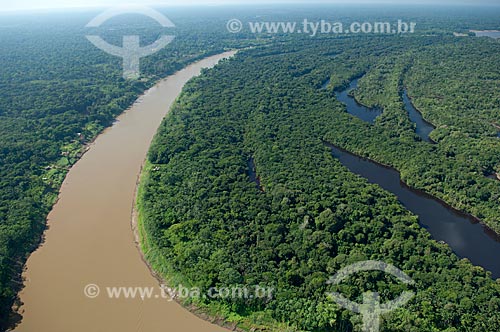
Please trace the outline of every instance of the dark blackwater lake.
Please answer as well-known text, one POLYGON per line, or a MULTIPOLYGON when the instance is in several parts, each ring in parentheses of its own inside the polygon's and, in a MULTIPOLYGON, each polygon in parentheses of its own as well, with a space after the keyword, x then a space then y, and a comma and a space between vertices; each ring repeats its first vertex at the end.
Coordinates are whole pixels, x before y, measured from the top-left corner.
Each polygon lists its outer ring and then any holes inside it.
POLYGON ((494 232, 482 224, 476 219, 452 208, 441 201, 423 192, 410 188, 400 180, 400 175, 395 169, 389 168, 364 158, 355 155, 327 143, 332 150, 333 156, 352 172, 365 178, 371 183, 376 184, 396 195, 401 203, 410 211, 419 216, 419 224, 429 231, 435 240, 446 242, 459 257, 468 259, 475 265, 481 266, 492 273, 494 278, 500 278, 500 239, 494 232))

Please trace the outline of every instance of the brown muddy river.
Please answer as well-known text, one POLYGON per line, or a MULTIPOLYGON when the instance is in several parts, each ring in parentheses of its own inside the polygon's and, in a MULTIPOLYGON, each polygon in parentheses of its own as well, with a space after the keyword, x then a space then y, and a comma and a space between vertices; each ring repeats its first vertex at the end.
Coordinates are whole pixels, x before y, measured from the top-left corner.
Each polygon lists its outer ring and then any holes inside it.
POLYGON ((133 204, 137 178, 151 141, 159 125, 186 82, 191 78, 199 74, 201 69, 214 66, 220 59, 231 56, 235 53, 229 52, 210 57, 194 64, 162 81, 140 98, 132 108, 120 116, 117 123, 98 137, 90 149, 70 171, 63 184, 59 198, 48 218, 49 229, 45 232, 45 243, 28 259, 25 286, 20 296, 24 304, 21 308, 23 319, 16 332, 135 332, 139 331, 150 332, 162 331, 183 332, 221 332, 226 330, 196 317, 176 303, 163 298, 140 299, 110 299, 105 288, 114 286, 135 287, 151 287, 159 290, 159 283, 151 274, 135 244, 131 223, 131 211, 133 204), (100 287, 100 295, 93 299, 86 297, 84 290, 87 284, 94 284, 100 287))

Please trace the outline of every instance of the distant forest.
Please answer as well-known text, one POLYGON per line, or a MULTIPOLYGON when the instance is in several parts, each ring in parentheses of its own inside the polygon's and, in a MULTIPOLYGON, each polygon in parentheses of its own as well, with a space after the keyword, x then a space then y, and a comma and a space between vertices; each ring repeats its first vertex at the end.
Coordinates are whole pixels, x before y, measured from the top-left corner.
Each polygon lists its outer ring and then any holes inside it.
MULTIPOLYGON (((489 9, 397 7, 391 9, 301 6, 285 11, 269 5, 262 8, 170 9, 164 13, 176 24, 174 42, 160 52, 141 61, 142 78, 137 81, 122 80, 121 60, 104 53, 85 40, 85 26, 97 12, 2 14, 0 28, 0 312, 0 327, 6 327, 18 292, 22 286, 21 272, 28 256, 40 244, 47 217, 66 174, 92 140, 154 82, 196 60, 228 49, 254 47, 190 83, 153 144, 148 161, 161 171, 148 173, 142 187, 141 208, 145 228, 158 257, 166 257, 181 279, 198 285, 276 283, 283 292, 271 303, 209 303, 244 324, 289 326, 318 331, 335 326, 341 331, 351 331, 354 317, 321 299, 326 275, 350 262, 369 257, 385 257, 407 271, 425 291, 406 309, 387 317, 391 330, 411 331, 409 325, 432 331, 498 330, 498 287, 484 271, 456 258, 447 246, 433 242, 413 217, 391 195, 344 170, 320 143, 322 139, 397 168, 408 183, 482 219, 499 232, 498 183, 484 176, 499 171, 499 145, 494 124, 498 124, 498 43, 488 39, 454 38, 452 32, 498 28, 498 13, 489 9), (226 32, 226 20, 237 17, 246 22, 263 15, 277 21, 331 18, 350 21, 401 19, 418 21, 418 34, 411 36, 310 37, 306 36, 233 34, 226 32), (361 73, 365 74, 355 97, 364 104, 384 107, 384 114, 372 127, 348 116, 328 91, 318 89, 330 77, 330 89, 339 88, 361 73), (420 141, 401 109, 400 93, 403 85, 407 86, 423 116, 438 127, 431 136, 438 144, 430 146, 420 141), (253 160, 262 190, 248 178, 248 160, 253 160), (195 268, 205 272, 194 276, 195 268)), ((144 44, 153 41, 162 31, 149 22, 117 19, 98 31, 117 45, 125 33, 139 31, 144 44)), ((384 296, 398 293, 400 286, 394 285, 384 296)), ((353 287, 346 287, 344 294, 359 295, 353 287)), ((372 277, 374 287, 380 278, 372 277)))

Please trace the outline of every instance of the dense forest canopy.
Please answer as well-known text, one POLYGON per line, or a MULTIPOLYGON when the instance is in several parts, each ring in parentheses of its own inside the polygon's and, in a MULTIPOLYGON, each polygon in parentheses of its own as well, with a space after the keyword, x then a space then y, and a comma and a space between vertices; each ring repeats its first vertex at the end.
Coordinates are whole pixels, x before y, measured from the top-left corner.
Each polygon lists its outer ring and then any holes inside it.
POLYGON ((500 182, 485 177, 485 171, 500 167, 500 141, 492 130, 491 122, 498 121, 500 90, 492 88, 500 83, 497 67, 489 65, 488 60, 498 63, 500 59, 500 43, 487 39, 460 39, 449 36, 370 37, 291 41, 240 52, 237 56, 190 83, 162 126, 149 152, 148 166, 141 185, 139 204, 148 258, 170 283, 195 286, 202 288, 265 285, 276 290, 271 301, 231 299, 187 299, 209 312, 216 312, 245 329, 325 331, 354 331, 360 317, 340 308, 324 295, 329 291, 339 291, 360 304, 362 289, 380 292, 383 302, 397 297, 405 287, 386 276, 372 273, 357 275, 338 288, 327 285, 328 278, 345 266, 362 260, 382 260, 400 267, 416 281, 416 297, 405 307, 384 316, 383 331, 497 331, 500 327, 498 315, 500 284, 492 279, 490 273, 455 255, 446 244, 437 243, 418 224, 418 217, 405 210, 395 197, 351 173, 333 157, 322 142, 326 141, 397 168, 408 183, 479 217, 496 230, 500 230, 500 182), (352 78, 361 76, 360 87, 354 94, 365 105, 382 107, 384 112, 372 125, 346 113, 343 105, 336 100, 333 90, 344 88, 352 78), (449 130, 451 134, 439 136, 433 133, 436 144, 425 142, 418 137, 401 100, 405 86, 425 116, 440 130, 449 130), (469 108, 457 106, 451 96, 466 95, 469 108), (444 67, 446 73, 434 74, 444 80, 449 75, 450 81, 439 84, 433 73, 444 67), (451 97, 435 100, 441 86, 451 97), (463 117, 474 119, 467 128, 461 121, 463 117), (470 86, 484 86, 488 94, 479 88, 464 90, 470 86), (464 113, 445 112, 448 107, 464 113), (431 102, 443 105, 437 109, 431 102), (254 171, 259 181, 256 187, 254 171))
MULTIPOLYGON (((97 12, 0 14, 0 208, 0 322, 3 326, 22 282, 21 271, 27 257, 39 244, 46 218, 68 168, 78 160, 86 145, 149 86, 193 61, 230 48, 269 45, 245 52, 191 83, 152 146, 148 161, 161 169, 146 178, 141 201, 145 228, 159 257, 166 257, 181 280, 206 287, 215 283, 271 283, 282 291, 272 303, 221 303, 222 308, 254 323, 286 322, 294 327, 320 330, 332 325, 348 331, 355 317, 322 300, 326 276, 351 261, 382 256, 410 273, 423 291, 410 307, 387 318, 394 330, 420 325, 429 330, 497 329, 498 287, 484 271, 456 258, 445 245, 436 244, 394 197, 352 175, 335 162, 320 143, 322 139, 399 168, 405 181, 483 219, 493 228, 499 231, 498 183, 483 176, 499 169, 499 142, 493 125, 499 123, 498 42, 489 39, 453 38, 452 32, 498 28, 498 13, 491 9, 397 6, 382 10, 374 6, 298 6, 285 10, 268 5, 261 8, 170 9, 163 11, 175 24, 173 44, 141 62, 142 78, 137 81, 122 80, 121 60, 96 49, 84 37, 90 30, 84 28, 97 12), (348 22, 368 20, 415 20, 420 28, 415 36, 362 36, 341 38, 275 35, 228 34, 226 20, 236 17, 245 22, 262 16, 274 20, 330 19, 348 22), (384 114, 373 127, 346 115, 330 92, 364 73, 355 97, 364 104, 384 107, 384 114), (438 126, 432 137, 438 144, 431 146, 419 140, 401 107, 400 92, 406 86, 424 117, 438 126), (248 178, 248 160, 253 159, 262 187, 262 192, 248 178), (326 92, 318 89, 329 77, 332 81, 326 92)), ((151 42, 162 32, 154 23, 137 17, 117 18, 96 31, 118 45, 125 32, 139 33, 144 44, 151 42)), ((343 293, 358 296, 357 290, 347 286, 343 293)), ((397 294, 401 286, 393 285, 390 293, 397 294)))
POLYGON ((152 23, 139 17, 117 17, 96 30, 84 29, 85 25, 99 13, 92 12, 65 14, 37 14, 12 17, 7 15, 0 26, 0 38, 2 42, 0 49, 0 299, 0 325, 6 324, 6 316, 21 284, 20 273, 27 256, 38 244, 45 226, 46 216, 56 199, 60 186, 69 167, 75 163, 84 151, 84 146, 88 143, 136 100, 139 95, 158 80, 182 68, 189 63, 229 48, 248 46, 247 41, 239 41, 210 22, 210 17, 198 20, 205 26, 195 25, 190 17, 181 11, 171 17, 177 26, 173 32, 177 38, 168 48, 142 61, 141 68, 143 75, 139 81, 127 81, 122 78, 121 59, 109 55, 96 48, 84 36, 94 31, 104 35, 105 39, 120 45, 119 36, 134 31, 140 35, 143 43, 148 44, 155 40, 160 32, 157 22, 152 23))

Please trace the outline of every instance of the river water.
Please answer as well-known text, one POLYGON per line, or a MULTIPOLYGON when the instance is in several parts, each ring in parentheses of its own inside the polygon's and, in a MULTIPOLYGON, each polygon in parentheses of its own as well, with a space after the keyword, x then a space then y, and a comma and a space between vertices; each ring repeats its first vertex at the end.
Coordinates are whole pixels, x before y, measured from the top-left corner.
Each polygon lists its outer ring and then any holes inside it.
POLYGON ((446 242, 459 257, 469 259, 473 264, 481 266, 492 272, 494 278, 500 278, 500 239, 493 231, 481 224, 475 219, 450 207, 429 195, 417 190, 410 188, 401 181, 399 173, 395 170, 381 165, 338 148, 332 145, 327 144, 332 150, 333 156, 352 172, 365 178, 370 182, 378 185, 397 196, 398 200, 409 210, 419 216, 419 223, 430 232, 435 240, 446 242))
POLYGON ((358 87, 358 83, 359 79, 353 79, 350 83, 348 88, 341 91, 335 93, 336 99, 346 105, 346 109, 348 113, 357 117, 366 122, 370 123, 374 123, 377 117, 383 113, 383 110, 380 108, 369 108, 357 102, 355 98, 349 94, 358 87))
POLYGON ((49 229, 45 232, 45 242, 28 260, 25 274, 25 287, 19 295, 24 304, 20 311, 24 318, 15 332, 135 332, 139 331, 150 332, 162 331, 183 332, 221 332, 226 330, 198 318, 174 302, 161 298, 157 280, 151 274, 136 246, 131 225, 131 213, 133 205, 137 179, 151 141, 159 125, 186 82, 200 73, 201 69, 214 66, 220 59, 232 56, 235 52, 227 52, 195 63, 162 81, 143 95, 132 108, 121 115, 115 125, 99 136, 87 152, 70 171, 62 186, 58 202, 48 216, 49 229), (110 299, 105 288, 114 286, 139 287, 153 287, 155 296, 151 299, 110 299), (100 287, 100 295, 93 299, 86 297, 84 290, 87 284, 94 284, 100 287))
MULTIPOLYGON (((358 103, 354 97, 349 94, 357 88, 359 79, 352 80, 347 88, 341 91, 336 92, 335 95, 338 101, 342 102, 346 107, 348 113, 357 117, 366 122, 373 124, 378 116, 380 116, 383 112, 383 108, 370 108, 358 103)), ((406 90, 404 90, 402 98, 410 119, 416 126, 416 134, 421 137, 422 140, 429 143, 434 143, 429 136, 431 132, 435 129, 433 125, 423 119, 421 114, 413 105, 408 95, 406 90)), ((323 84, 322 89, 326 89, 330 81, 328 80, 323 84)))
POLYGON ((500 39, 500 31, 496 30, 487 30, 481 31, 475 30, 471 30, 471 32, 474 32, 477 37, 488 37, 496 39, 500 39))
MULTIPOLYGON (((492 272, 493 277, 500 278, 500 238, 490 229, 479 223, 477 219, 454 209, 435 198, 420 191, 410 188, 400 180, 400 174, 394 169, 383 166, 374 162, 357 156, 332 145, 328 145, 332 150, 334 156, 346 167, 351 171, 365 178, 370 182, 378 185, 397 196, 400 202, 409 210, 419 216, 419 223, 429 231, 434 239, 446 242, 458 256, 469 259, 473 264, 481 266, 492 272)), ((346 90, 336 93, 337 99, 346 105, 348 113, 352 114, 367 122, 373 122, 378 115, 379 109, 371 109, 356 103, 353 97, 349 96, 349 91, 357 87, 357 80, 353 80, 346 90)), ((434 143, 428 135, 435 129, 432 125, 424 120, 422 116, 412 104, 406 90, 403 94, 403 101, 411 121, 416 124, 416 132, 425 142, 434 143)))
POLYGON ((415 130, 416 134, 424 141, 430 143, 434 143, 430 138, 430 134, 435 128, 434 126, 425 120, 422 115, 414 106, 411 101, 409 97, 406 88, 403 93, 403 100, 405 107, 409 115, 411 121, 416 125, 415 130))

